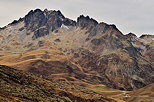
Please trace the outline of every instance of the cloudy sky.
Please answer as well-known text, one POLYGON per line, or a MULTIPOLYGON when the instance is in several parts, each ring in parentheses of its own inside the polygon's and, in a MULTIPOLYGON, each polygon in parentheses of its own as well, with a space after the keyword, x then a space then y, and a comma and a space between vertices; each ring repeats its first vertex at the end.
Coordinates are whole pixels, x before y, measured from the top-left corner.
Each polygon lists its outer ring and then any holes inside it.
POLYGON ((154 0, 0 0, 0 27, 2 27, 6 25, 14 20, 24 16, 26 14, 32 9, 40 8, 42 10, 46 8, 50 10, 61 10, 61 11, 65 16, 74 20, 76 20, 77 17, 82 14, 87 15, 95 19, 99 22, 105 22, 110 24, 114 24, 125 34, 129 33, 130 32, 137 34, 138 36, 142 34, 154 34, 154 0))

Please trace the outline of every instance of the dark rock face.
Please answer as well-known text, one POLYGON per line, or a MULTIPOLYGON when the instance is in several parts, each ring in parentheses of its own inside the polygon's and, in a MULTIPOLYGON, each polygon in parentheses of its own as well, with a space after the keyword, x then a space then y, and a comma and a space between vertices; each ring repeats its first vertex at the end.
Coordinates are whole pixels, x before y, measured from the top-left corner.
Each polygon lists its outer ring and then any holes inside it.
POLYGON ((33 11, 32 9, 27 15, 26 15, 24 19, 26 28, 28 30, 34 31, 40 27, 45 25, 47 21, 47 19, 43 12, 44 11, 39 10, 41 9, 37 9, 33 11))
POLYGON ((84 17, 86 16, 81 15, 81 16, 77 18, 77 26, 81 27, 83 29, 84 28, 89 29, 93 29, 91 28, 95 26, 99 23, 97 21, 93 19, 88 16, 84 17))
POLYGON ((20 22, 24 20, 23 18, 19 18, 19 20, 15 20, 8 25, 14 25, 19 23, 20 22))
POLYGON ((62 23, 63 24, 67 26, 75 26, 76 24, 76 22, 67 18, 64 17, 60 11, 50 11, 46 10, 42 11, 40 9, 36 9, 36 10, 33 11, 33 10, 28 13, 25 17, 24 19, 26 28, 29 32, 30 29, 31 32, 35 32, 34 33, 33 39, 35 39, 42 36, 47 35, 48 35, 50 31, 53 31, 60 27, 61 27, 62 23))
POLYGON ((138 37, 134 34, 132 33, 131 33, 124 35, 128 38, 133 39, 138 37))
POLYGON ((113 34, 120 35, 120 36, 123 35, 116 27, 115 25, 109 25, 105 23, 101 22, 102 23, 99 23, 95 20, 92 18, 91 18, 88 16, 84 17, 86 16, 81 15, 81 16, 77 18, 77 26, 80 27, 82 28, 80 29, 87 29, 89 33, 89 36, 90 38, 97 35, 103 35, 105 33, 113 34))
POLYGON ((109 29, 109 25, 108 25, 104 23, 101 23, 97 25, 90 31, 90 36, 100 35, 100 34, 104 33, 109 29))
POLYGON ((44 36, 49 34, 49 30, 45 28, 41 28, 39 29, 34 32, 34 36, 31 38, 35 39, 39 37, 44 36))

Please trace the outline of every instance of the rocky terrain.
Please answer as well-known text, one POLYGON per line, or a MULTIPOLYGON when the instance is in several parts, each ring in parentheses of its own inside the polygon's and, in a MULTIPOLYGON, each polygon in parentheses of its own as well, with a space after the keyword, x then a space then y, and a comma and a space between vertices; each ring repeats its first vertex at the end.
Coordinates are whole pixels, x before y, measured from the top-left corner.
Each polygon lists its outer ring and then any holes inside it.
MULTIPOLYGON (((145 34, 139 37, 132 33, 126 34, 122 34, 115 25, 107 24, 103 22, 100 23, 93 19, 88 16, 79 16, 76 22, 70 19, 65 17, 60 11, 50 10, 45 9, 44 11, 37 9, 36 10, 32 10, 24 17, 14 21, 6 26, 0 29, 0 64, 5 65, 21 70, 41 75, 46 78, 60 82, 67 82, 79 85, 80 86, 78 82, 82 83, 86 83, 92 85, 105 85, 110 88, 123 90, 128 91, 139 89, 151 84, 153 87, 154 79, 154 35, 145 34)), ((66 88, 69 86, 65 86, 66 88)), ((126 100, 120 99, 124 101, 126 100)))

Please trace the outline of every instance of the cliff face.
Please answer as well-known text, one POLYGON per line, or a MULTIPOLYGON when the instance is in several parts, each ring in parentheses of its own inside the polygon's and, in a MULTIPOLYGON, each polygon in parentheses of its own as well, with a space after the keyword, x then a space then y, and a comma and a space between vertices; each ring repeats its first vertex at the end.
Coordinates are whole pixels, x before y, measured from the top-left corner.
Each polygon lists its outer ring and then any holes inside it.
POLYGON ((65 26, 70 26, 70 25, 74 26, 76 25, 75 21, 65 18, 61 12, 59 11, 50 11, 46 10, 42 11, 40 9, 36 9, 36 10, 33 11, 33 10, 28 13, 25 17, 24 19, 26 31, 27 30, 31 31, 29 32, 34 32, 33 39, 34 37, 34 39, 42 36, 47 35, 52 31, 53 31, 58 28, 62 26, 62 24, 67 25, 65 26))
MULTIPOLYGON (((110 87, 125 90, 131 90, 140 88, 154 82, 153 78, 154 70, 153 64, 154 58, 154 50, 154 37, 149 35, 142 36, 138 38, 132 33, 125 35, 122 34, 115 25, 110 25, 103 22, 99 23, 95 20, 88 16, 86 17, 82 15, 77 18, 77 22, 69 19, 64 16, 60 11, 52 11, 36 9, 29 12, 25 17, 11 23, 4 28, 0 28, 0 50, 1 56, 0 64, 18 67, 20 70, 24 65, 24 70, 43 75, 49 78, 58 74, 69 74, 67 78, 69 77, 73 77, 80 80, 84 80, 89 83, 105 84, 110 87), (59 64, 56 64, 49 60, 56 57, 62 59, 62 60, 57 59, 59 64), (61 53, 56 53, 52 51, 47 51, 53 49, 61 53), (8 54, 13 54, 13 56, 10 60, 8 54), (46 52, 38 52, 42 49, 46 50, 46 52)), ((64 78, 64 75, 58 76, 58 80, 59 77, 64 78)))

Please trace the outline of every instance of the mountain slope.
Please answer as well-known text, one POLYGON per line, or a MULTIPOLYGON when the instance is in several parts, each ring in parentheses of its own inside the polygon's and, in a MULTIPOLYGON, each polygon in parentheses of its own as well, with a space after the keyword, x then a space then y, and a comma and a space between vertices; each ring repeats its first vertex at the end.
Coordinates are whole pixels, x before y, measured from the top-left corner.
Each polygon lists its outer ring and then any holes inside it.
POLYGON ((0 38, 1 47, 0 52, 1 56, 0 64, 7 65, 17 67, 24 70, 43 75, 49 78, 56 75, 57 79, 64 77, 64 73, 69 76, 74 77, 78 80, 83 80, 86 82, 94 84, 104 84, 110 87, 119 89, 124 90, 132 90, 136 89, 141 88, 154 82, 154 76, 153 57, 154 53, 153 52, 154 46, 153 36, 146 35, 138 38, 132 34, 124 35, 121 33, 115 25, 110 25, 103 22, 99 23, 95 20, 86 15, 86 17, 82 15, 77 18, 77 22, 69 19, 64 16, 60 11, 52 11, 36 9, 29 12, 25 17, 11 23, 7 26, 1 29, 0 32, 1 37, 0 38), (63 57, 62 61, 60 60, 55 66, 55 62, 52 62, 53 60, 52 56, 59 55, 56 57, 63 57), (12 64, 7 60, 5 58, 9 59, 8 55, 17 57, 10 57, 16 63, 12 64), (37 54, 37 50, 38 51, 42 49, 45 49, 47 53, 41 54, 37 54), (54 49, 62 54, 52 53, 47 51, 51 49, 54 49), (26 54, 32 51, 34 54, 27 56, 26 54), (63 67, 58 65, 62 63, 63 67), (26 56, 26 58, 23 57, 26 56))

